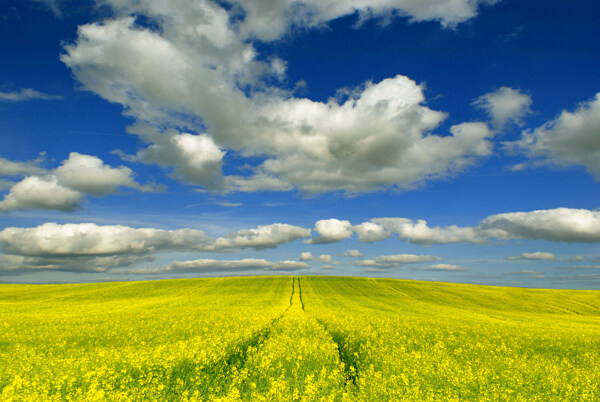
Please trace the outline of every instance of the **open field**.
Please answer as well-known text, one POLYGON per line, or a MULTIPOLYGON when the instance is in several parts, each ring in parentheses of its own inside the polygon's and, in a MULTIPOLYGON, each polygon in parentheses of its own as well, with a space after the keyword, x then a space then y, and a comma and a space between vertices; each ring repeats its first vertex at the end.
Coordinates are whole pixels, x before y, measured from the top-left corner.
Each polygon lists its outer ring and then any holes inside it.
POLYGON ((239 400, 554 400, 600 400, 600 291, 522 289, 396 280, 324 277, 254 277, 63 285, 0 285, 0 400, 239 400))

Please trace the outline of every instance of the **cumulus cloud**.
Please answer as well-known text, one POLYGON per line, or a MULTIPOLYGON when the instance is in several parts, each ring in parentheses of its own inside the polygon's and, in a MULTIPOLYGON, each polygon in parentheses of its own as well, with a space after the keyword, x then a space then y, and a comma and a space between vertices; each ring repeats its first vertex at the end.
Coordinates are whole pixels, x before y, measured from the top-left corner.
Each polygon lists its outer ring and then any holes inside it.
POLYGON ((68 224, 47 223, 33 228, 22 228, 12 227, 6 228, 0 232, 0 249, 3 253, 26 256, 61 256, 139 254, 146 254, 161 251, 178 251, 202 250, 211 242, 202 231, 190 229, 165 230, 150 228, 134 228, 117 225, 107 225, 103 226, 92 223, 68 224))
POLYGON ((301 238, 311 237, 311 230, 296 226, 285 224, 278 223, 270 225, 260 226, 258 228, 238 231, 219 238, 208 248, 208 250, 221 251, 233 251, 242 248, 252 248, 257 249, 274 248, 281 244, 291 242, 301 238))
POLYGON ((540 210, 528 212, 516 212, 493 215, 484 219, 477 229, 491 238, 507 239, 546 240, 550 241, 592 243, 600 242, 600 211, 596 210, 559 208, 547 210, 540 210))
POLYGON ((353 227, 353 230, 357 233, 359 241, 364 242, 373 242, 385 239, 391 236, 391 233, 389 232, 382 226, 372 222, 364 222, 360 224, 353 227))
POLYGON ((332 257, 331 255, 323 254, 324 255, 320 255, 318 259, 320 263, 331 263, 332 259, 332 257))
POLYGON ((72 152, 67 160, 63 161, 61 165, 54 171, 61 185, 79 192, 96 196, 103 196, 117 192, 119 187, 127 187, 137 189, 143 191, 152 191, 155 189, 151 186, 143 186, 137 183, 133 178, 133 171, 127 167, 121 166, 115 168, 105 165, 101 159, 95 156, 80 154, 76 152, 72 152))
POLYGON ((346 256, 355 257, 357 258, 365 256, 358 250, 356 249, 349 249, 342 255, 346 256))
POLYGON ((271 85, 285 76, 285 62, 278 59, 265 60, 255 48, 253 38, 278 39, 293 25, 312 27, 357 11, 365 18, 388 16, 396 12, 416 20, 435 20, 451 25, 475 15, 479 2, 468 0, 390 2, 386 0, 373 0, 361 3, 309 1, 242 2, 228 10, 214 2, 204 1, 166 6, 165 1, 139 1, 105 0, 116 11, 112 19, 79 27, 77 40, 66 47, 62 59, 85 88, 124 107, 124 113, 147 125, 137 124, 131 131, 150 144, 130 158, 146 163, 155 163, 172 168, 174 177, 216 192, 285 191, 296 189, 304 193, 339 191, 354 193, 386 189, 411 189, 425 182, 458 174, 491 153, 491 132, 485 123, 472 122, 453 125, 447 133, 434 133, 447 114, 427 108, 422 86, 401 75, 343 91, 348 96, 321 102, 296 97, 290 91, 271 85), (248 175, 222 175, 226 154, 241 158, 260 156, 250 162, 248 175), (160 28, 150 29, 137 22, 135 15, 144 15, 160 28), (176 131, 175 127, 187 127, 189 132, 176 131))
POLYGON ((522 253, 521 255, 515 256, 511 256, 507 257, 507 259, 512 260, 543 260, 552 261, 556 260, 556 256, 552 253, 550 252, 535 252, 531 253, 522 253))
POLYGON ((8 92, 4 92, 0 91, 0 102, 23 102, 33 100, 57 100, 63 98, 60 96, 46 94, 29 88, 22 88, 17 91, 8 92))
POLYGON ((114 168, 104 164, 100 158, 73 152, 60 166, 52 171, 43 170, 31 162, 16 162, 0 159, 0 174, 15 175, 34 174, 25 178, 11 187, 9 192, 0 203, 0 211, 36 209, 47 209, 68 212, 73 211, 80 207, 86 195, 103 196, 118 192, 119 187, 128 187, 143 191, 156 191, 161 187, 149 185, 141 185, 134 180, 132 170, 124 166, 114 168))
POLYGON ((307 241, 304 243, 313 244, 324 244, 337 242, 350 237, 353 233, 351 224, 348 220, 329 219, 327 220, 320 220, 316 222, 314 230, 320 235, 307 241))
POLYGON ((314 260, 314 259, 313 255, 309 252, 302 252, 300 257, 300 261, 310 261, 314 260))
POLYGON ((39 166, 43 159, 43 154, 34 160, 30 161, 23 162, 17 161, 13 161, 0 157, 0 176, 9 177, 21 176, 34 175, 42 175, 48 172, 44 169, 39 166))
POLYGON ((485 111, 492 119, 494 126, 501 128, 511 121, 517 124, 521 124, 524 117, 531 112, 530 108, 532 101, 530 96, 522 93, 519 90, 507 87, 502 87, 497 90, 486 94, 476 99, 473 103, 475 106, 485 111))
POLYGON ((214 142, 211 137, 204 135, 196 135, 188 133, 181 133, 172 129, 160 132, 152 126, 139 124, 130 128, 129 132, 135 132, 147 142, 152 144, 136 153, 136 155, 127 157, 129 161, 140 161, 146 163, 153 163, 174 168, 172 176, 182 181, 203 186, 210 190, 218 190, 223 187, 221 170, 222 160, 225 154, 214 142))
POLYGON ((57 210, 65 212, 70 212, 75 210, 79 207, 83 200, 84 194, 61 185, 55 175, 46 175, 42 176, 31 176, 26 178, 12 186, 9 192, 0 203, 0 212, 15 210, 40 209, 57 210))
POLYGON ((533 159, 537 159, 543 163, 549 163, 562 166, 583 165, 591 175, 600 181, 600 93, 597 93, 594 98, 579 105, 577 109, 573 111, 564 110, 554 119, 533 130, 524 131, 519 141, 506 144, 509 149, 521 151, 533 159))
POLYGON ((406 218, 376 218, 371 221, 380 225, 392 233, 396 233, 400 239, 419 244, 447 244, 463 242, 474 243, 485 243, 486 237, 478 233, 477 229, 472 227, 459 227, 454 225, 442 228, 438 226, 432 228, 428 226, 427 221, 423 220, 419 220, 416 222, 406 218))
POLYGON ((467 271, 468 269, 464 267, 458 265, 448 264, 435 264, 433 265, 421 267, 409 267, 408 269, 414 270, 433 271, 467 271))

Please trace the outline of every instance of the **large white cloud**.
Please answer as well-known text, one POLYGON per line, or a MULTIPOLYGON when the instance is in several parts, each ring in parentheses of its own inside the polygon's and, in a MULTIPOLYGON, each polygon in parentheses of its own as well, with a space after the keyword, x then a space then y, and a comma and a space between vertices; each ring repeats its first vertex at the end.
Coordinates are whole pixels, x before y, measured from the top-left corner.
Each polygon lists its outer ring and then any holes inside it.
POLYGON ((473 104, 487 112, 492 118, 494 125, 500 128, 504 126, 510 121, 520 124, 524 116, 530 113, 530 108, 532 101, 530 96, 519 91, 519 90, 507 87, 502 87, 495 91, 483 95, 475 100, 473 104))
POLYGON ((359 10, 363 15, 380 16, 394 10, 418 20, 433 19, 452 24, 475 15, 478 2, 457 0, 425 3, 375 1, 353 2, 244 2, 240 7, 246 11, 241 18, 230 18, 236 7, 229 11, 210 1, 187 2, 107 0, 117 11, 114 19, 79 27, 78 41, 66 47, 62 59, 85 87, 109 101, 124 105, 125 113, 151 125, 137 125, 133 132, 151 144, 133 157, 142 162, 173 166, 175 177, 217 191, 299 190, 307 194, 338 190, 350 193, 373 191, 383 188, 412 188, 426 181, 455 175, 491 152, 491 133, 486 124, 474 122, 453 125, 448 133, 433 133, 447 114, 427 108, 421 85, 401 75, 375 83, 367 82, 357 89, 345 91, 347 98, 319 102, 297 97, 271 83, 284 76, 285 63, 277 58, 265 59, 259 56, 250 37, 279 37, 289 26, 300 22, 309 27, 359 10), (222 176, 221 167, 225 151, 241 157, 258 156, 248 175, 222 176), (146 28, 130 14, 144 14, 161 29, 146 28), (188 127, 188 132, 176 132, 167 127, 188 127), (268 7, 269 13, 256 14, 256 10, 268 7), (312 22, 298 16, 311 14, 312 22), (268 15, 269 23, 257 22, 268 15))
POLYGON ((593 99, 583 103, 574 111, 563 110, 558 117, 533 130, 525 131, 520 140, 514 143, 507 144, 509 148, 523 151, 532 158, 539 158, 542 162, 560 165, 583 165, 596 179, 600 181, 600 93, 597 93, 593 99))

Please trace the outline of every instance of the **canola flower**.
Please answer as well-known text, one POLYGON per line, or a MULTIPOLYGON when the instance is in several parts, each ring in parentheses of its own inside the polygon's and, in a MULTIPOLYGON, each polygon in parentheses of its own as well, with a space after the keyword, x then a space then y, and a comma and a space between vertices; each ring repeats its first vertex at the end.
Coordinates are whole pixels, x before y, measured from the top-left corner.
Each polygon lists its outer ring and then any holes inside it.
POLYGON ((516 400, 529 401, 600 400, 600 292, 504 288, 395 280, 323 277, 256 277, 65 285, 0 285, 0 400, 30 401, 79 400, 277 401, 472 400, 516 400))

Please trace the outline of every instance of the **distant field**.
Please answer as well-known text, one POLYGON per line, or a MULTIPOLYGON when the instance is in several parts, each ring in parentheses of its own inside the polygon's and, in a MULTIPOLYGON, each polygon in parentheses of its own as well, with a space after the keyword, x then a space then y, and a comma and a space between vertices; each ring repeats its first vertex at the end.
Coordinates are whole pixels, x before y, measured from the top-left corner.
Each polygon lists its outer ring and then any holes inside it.
POLYGON ((600 291, 540 290, 379 279, 320 277, 254 277, 63 285, 0 285, 0 400, 334 400, 449 400, 600 401, 600 291))

